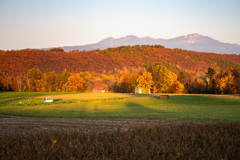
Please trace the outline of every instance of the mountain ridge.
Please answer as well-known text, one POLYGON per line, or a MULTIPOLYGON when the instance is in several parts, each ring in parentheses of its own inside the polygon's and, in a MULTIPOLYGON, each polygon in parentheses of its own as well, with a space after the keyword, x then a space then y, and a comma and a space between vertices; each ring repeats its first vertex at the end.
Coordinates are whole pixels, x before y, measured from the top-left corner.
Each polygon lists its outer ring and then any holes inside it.
MULTIPOLYGON (((166 47, 167 48, 172 48, 170 49, 177 48, 194 51, 201 52, 217 53, 224 54, 240 54, 240 45, 236 44, 235 42, 234 44, 228 43, 224 43, 207 36, 203 36, 197 33, 192 34, 180 36, 174 38, 166 39, 160 38, 142 37, 138 37, 134 35, 128 35, 124 37, 117 38, 111 37, 106 38, 102 40, 97 43, 84 45, 74 46, 64 46, 60 47, 62 48, 66 51, 77 50, 81 51, 86 50, 86 51, 100 49, 106 49, 111 47, 126 46, 131 45, 129 46, 140 45, 162 45, 166 47)), ((53 47, 49 48, 44 48, 42 49, 47 50, 53 48, 53 47)))

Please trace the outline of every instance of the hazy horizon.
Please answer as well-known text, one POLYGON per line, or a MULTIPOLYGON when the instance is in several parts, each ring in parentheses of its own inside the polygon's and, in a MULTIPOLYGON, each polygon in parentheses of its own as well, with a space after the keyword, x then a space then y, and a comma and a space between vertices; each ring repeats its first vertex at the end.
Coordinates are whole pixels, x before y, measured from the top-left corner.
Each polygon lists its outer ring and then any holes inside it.
POLYGON ((65 46, 71 46, 91 44, 96 43, 106 38, 111 37, 117 38, 124 37, 128 35, 134 35, 138 37, 146 37, 167 39, 195 33, 212 38, 225 43, 233 43, 240 44, 240 23, 239 19, 240 11, 240 1, 236 0, 231 0, 227 1, 221 0, 204 1, 190 0, 185 0, 181 1, 173 0, 168 1, 154 0, 145 1, 141 0, 125 0, 121 1, 99 0, 79 1, 71 0, 67 1, 61 0, 54 0, 50 1, 44 0, 40 1, 32 0, 10 0, 0 0, 0 49, 7 50, 31 48, 43 48, 65 46))

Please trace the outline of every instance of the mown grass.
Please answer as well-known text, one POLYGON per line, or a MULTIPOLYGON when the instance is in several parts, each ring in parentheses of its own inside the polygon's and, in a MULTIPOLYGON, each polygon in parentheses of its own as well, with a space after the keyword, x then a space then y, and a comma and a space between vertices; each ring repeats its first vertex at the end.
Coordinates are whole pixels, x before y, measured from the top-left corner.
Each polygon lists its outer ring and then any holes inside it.
MULTIPOLYGON (((74 95, 81 98, 75 99, 58 99, 53 102, 55 103, 44 103, 42 99, 33 98, 23 98, 15 96, 15 98, 0 98, 0 113, 5 114, 25 116, 36 117, 83 117, 126 118, 149 118, 169 120, 205 121, 240 121, 240 98, 223 98, 212 96, 205 96, 197 95, 193 96, 189 95, 172 95, 170 99, 160 100, 154 95, 117 94, 112 93, 108 95, 100 94, 84 93, 86 94, 78 94, 74 95), (88 99, 91 98, 95 97, 95 99, 88 99)), ((28 93, 22 93, 28 97, 28 93)), ((43 93, 39 93, 34 96, 38 96, 43 93)), ((60 93, 59 96, 65 96, 60 93)), ((49 96, 49 93, 45 94, 49 96)))
POLYGON ((22 97, 20 98, 29 97, 44 96, 55 95, 60 95, 75 94, 80 94, 76 92, 7 92, 1 91, 0 94, 0 99, 9 98, 13 98, 22 97))
POLYGON ((3 105, 15 105, 19 106, 32 105, 50 105, 59 104, 74 103, 85 102, 100 101, 117 100, 131 98, 141 98, 141 99, 145 98, 149 98, 156 97, 156 95, 133 94, 119 93, 107 93, 101 94, 103 93, 98 93, 72 92, 21 92, 0 92, 0 106, 3 105), (46 103, 42 100, 46 97, 49 97, 49 96, 53 98, 53 103, 46 103))

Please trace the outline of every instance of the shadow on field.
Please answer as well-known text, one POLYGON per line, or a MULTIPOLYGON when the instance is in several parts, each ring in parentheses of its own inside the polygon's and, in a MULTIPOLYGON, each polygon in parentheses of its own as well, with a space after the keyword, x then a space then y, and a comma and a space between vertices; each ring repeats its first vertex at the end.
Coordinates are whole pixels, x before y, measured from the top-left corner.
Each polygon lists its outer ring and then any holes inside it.
POLYGON ((5 99, 0 101, 0 104, 10 104, 15 103, 22 100, 21 98, 14 98, 10 99, 5 99))
POLYGON ((126 105, 125 105, 128 110, 128 112, 132 113, 136 113, 136 115, 140 115, 143 114, 143 115, 155 113, 159 112, 157 113, 161 112, 161 111, 146 107, 142 105, 136 104, 138 103, 128 102, 130 103, 126 103, 126 105))
POLYGON ((78 112, 78 116, 82 117, 87 115, 88 114, 87 107, 85 104, 83 105, 82 105, 80 110, 78 112))
POLYGON ((63 99, 55 99, 52 101, 57 102, 61 100, 63 99))
POLYGON ((159 99, 159 95, 153 94, 131 94, 132 97, 139 98, 152 98, 159 99))

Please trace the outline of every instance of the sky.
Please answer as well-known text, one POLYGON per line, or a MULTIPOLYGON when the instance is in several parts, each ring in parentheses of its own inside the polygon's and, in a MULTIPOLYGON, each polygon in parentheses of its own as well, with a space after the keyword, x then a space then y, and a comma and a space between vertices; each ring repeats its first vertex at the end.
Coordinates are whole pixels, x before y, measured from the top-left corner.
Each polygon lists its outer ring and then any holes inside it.
POLYGON ((225 43, 235 43, 240 44, 240 0, 0 0, 0 49, 5 50, 13 50, 29 48, 41 48, 67 46, 81 45, 97 43, 103 39, 110 37, 118 38, 130 35, 134 35, 140 37, 162 38, 167 39, 189 34, 196 33, 207 36, 225 43))

